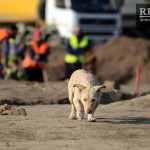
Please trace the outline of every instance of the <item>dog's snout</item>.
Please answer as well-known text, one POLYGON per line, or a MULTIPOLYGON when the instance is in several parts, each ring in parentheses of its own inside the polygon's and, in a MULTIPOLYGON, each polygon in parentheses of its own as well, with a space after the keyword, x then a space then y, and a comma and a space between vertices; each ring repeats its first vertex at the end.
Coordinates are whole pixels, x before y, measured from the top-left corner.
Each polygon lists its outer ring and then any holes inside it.
POLYGON ((89 114, 91 114, 91 109, 88 109, 87 112, 89 114))

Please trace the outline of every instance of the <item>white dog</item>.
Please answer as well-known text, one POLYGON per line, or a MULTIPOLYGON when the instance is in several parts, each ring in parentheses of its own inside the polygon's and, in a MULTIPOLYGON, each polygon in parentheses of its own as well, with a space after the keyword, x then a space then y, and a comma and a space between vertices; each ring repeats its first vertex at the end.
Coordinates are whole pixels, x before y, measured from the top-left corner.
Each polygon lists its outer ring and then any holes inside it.
POLYGON ((79 120, 83 119, 84 115, 84 110, 87 115, 88 113, 88 121, 93 122, 97 121, 96 120, 94 117, 94 113, 100 102, 100 93, 99 91, 103 88, 105 88, 105 84, 100 86, 99 82, 93 74, 89 73, 82 69, 81 69, 74 72, 71 77, 68 84, 69 100, 71 104, 71 113, 69 117, 70 119, 74 119, 78 118, 78 120, 79 120))

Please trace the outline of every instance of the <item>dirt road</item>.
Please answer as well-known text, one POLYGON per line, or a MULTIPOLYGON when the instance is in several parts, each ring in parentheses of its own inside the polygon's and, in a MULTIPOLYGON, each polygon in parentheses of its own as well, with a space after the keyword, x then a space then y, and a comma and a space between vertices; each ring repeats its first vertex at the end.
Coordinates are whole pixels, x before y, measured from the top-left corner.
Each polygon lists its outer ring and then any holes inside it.
POLYGON ((97 110, 95 115, 97 119, 97 123, 89 123, 85 119, 81 121, 75 120, 69 120, 68 116, 70 112, 70 105, 44 105, 28 106, 24 106, 27 112, 28 116, 0 116, 0 150, 51 150, 78 150, 76 149, 84 150, 125 150, 149 150, 150 148, 150 95, 146 95, 148 96, 138 98, 133 100, 119 102, 107 105, 100 105, 97 110))

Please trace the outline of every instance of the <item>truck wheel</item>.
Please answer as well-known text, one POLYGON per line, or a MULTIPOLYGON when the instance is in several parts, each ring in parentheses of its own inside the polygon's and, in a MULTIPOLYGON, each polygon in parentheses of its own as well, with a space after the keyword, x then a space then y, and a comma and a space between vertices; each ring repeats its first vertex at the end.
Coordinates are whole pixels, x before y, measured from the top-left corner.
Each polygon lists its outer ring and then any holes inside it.
POLYGON ((37 10, 38 12, 39 17, 41 20, 45 20, 45 8, 46 0, 40 0, 38 6, 37 10))

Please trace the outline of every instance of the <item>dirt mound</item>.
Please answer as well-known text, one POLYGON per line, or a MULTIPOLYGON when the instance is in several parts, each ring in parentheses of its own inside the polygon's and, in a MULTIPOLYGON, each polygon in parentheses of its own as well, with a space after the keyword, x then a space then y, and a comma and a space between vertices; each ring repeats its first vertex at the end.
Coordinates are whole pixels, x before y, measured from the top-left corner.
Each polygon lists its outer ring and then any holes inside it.
POLYGON ((146 94, 148 95, 137 97, 138 98, 134 98, 130 100, 125 101, 121 101, 114 103, 113 103, 107 106, 110 107, 118 107, 122 106, 130 108, 133 107, 137 107, 146 108, 150 107, 150 94, 146 94))
MULTIPOLYGON (((135 71, 137 67, 141 67, 141 83, 145 83, 150 82, 150 72, 149 70, 150 66, 150 62, 148 54, 148 48, 150 47, 150 43, 148 40, 142 39, 136 39, 125 37, 119 37, 119 38, 112 41, 101 44, 98 45, 93 47, 93 52, 97 60, 96 67, 96 76, 101 80, 111 80, 116 81, 119 83, 126 83, 130 82, 130 83, 134 81, 135 71)), ((64 71, 64 62, 65 48, 61 47, 62 48, 58 48, 52 49, 52 52, 49 58, 48 68, 49 78, 51 80, 58 80, 58 79, 64 71)))
POLYGON ((0 104, 4 104, 6 103, 12 105, 26 105, 45 104, 58 104, 69 103, 68 98, 67 87, 67 83, 65 82, 50 82, 41 84, 39 83, 21 82, 17 82, 10 80, 11 81, 0 80, 0 104))
POLYGON ((65 48, 63 47, 61 48, 57 47, 59 48, 53 48, 51 51, 51 53, 48 60, 47 69, 49 80, 58 80, 63 73, 64 73, 65 67, 64 61, 65 53, 65 48))
MULTIPOLYGON (((53 81, 45 83, 29 82, 18 82, 11 80, 8 81, 4 80, 0 80, 0 105, 6 104, 13 105, 24 105, 49 104, 69 104, 68 95, 67 85, 67 81, 61 82, 63 81, 53 81)), ((121 90, 118 90, 106 88, 106 89, 102 91, 101 100, 101 104, 107 104, 123 100, 126 100, 145 95, 150 93, 150 91, 146 86, 147 91, 141 91, 138 96, 133 93, 130 93, 131 91, 129 86, 128 86, 121 88, 121 90)), ((141 88, 143 88, 144 89, 142 85, 141 88)))
POLYGON ((150 82, 150 71, 149 73, 150 65, 150 59, 148 55, 148 50, 150 46, 150 42, 148 40, 140 39, 134 39, 126 37, 122 37, 117 39, 110 42, 108 42, 104 44, 95 46, 93 52, 94 50, 94 54, 97 59, 96 69, 96 73, 97 77, 103 80, 107 79, 119 82, 120 83, 124 83, 133 82, 135 77, 135 71, 137 67, 141 67, 141 83, 143 83, 150 82))

